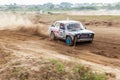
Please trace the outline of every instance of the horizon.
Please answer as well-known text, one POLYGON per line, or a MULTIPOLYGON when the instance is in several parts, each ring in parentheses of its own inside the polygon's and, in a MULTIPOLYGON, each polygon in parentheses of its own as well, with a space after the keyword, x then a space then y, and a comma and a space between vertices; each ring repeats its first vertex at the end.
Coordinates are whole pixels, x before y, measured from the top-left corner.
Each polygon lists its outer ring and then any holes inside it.
POLYGON ((35 0, 37 1, 33 0, 24 0, 26 1, 22 0, 3 0, 5 1, 1 0, 0 1, 0 5, 7 5, 17 3, 15 4, 22 5, 39 5, 47 3, 60 4, 62 2, 68 2, 73 4, 80 3, 113 3, 120 2, 120 0, 111 0, 107 1, 101 0, 100 1, 96 0, 83 0, 85 1, 79 0, 74 1, 76 0, 63 0, 65 1, 61 0, 35 0))

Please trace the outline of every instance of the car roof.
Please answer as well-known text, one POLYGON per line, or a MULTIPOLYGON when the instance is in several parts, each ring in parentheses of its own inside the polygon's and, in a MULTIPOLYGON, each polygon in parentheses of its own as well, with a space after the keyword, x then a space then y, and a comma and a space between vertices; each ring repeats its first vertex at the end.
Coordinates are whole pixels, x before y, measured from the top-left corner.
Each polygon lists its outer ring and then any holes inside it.
POLYGON ((69 20, 60 20, 55 22, 64 23, 64 24, 67 23, 81 23, 79 21, 69 20))

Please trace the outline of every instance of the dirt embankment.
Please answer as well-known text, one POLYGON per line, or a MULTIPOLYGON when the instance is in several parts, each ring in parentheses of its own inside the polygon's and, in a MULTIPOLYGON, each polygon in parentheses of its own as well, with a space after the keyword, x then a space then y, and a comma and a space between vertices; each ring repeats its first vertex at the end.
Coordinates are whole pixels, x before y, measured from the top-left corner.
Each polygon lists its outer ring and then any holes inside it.
POLYGON ((97 27, 98 26, 99 27, 100 26, 104 26, 113 27, 111 26, 119 27, 120 23, 119 22, 111 21, 98 21, 95 20, 91 21, 86 21, 83 23, 87 26, 93 26, 93 25, 97 27))

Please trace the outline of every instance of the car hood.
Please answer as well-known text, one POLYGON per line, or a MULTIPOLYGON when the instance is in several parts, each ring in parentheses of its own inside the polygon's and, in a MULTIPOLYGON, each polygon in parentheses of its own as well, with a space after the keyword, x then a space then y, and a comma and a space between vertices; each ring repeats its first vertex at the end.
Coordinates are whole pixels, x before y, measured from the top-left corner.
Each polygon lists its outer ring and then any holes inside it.
POLYGON ((68 32, 73 35, 78 34, 86 34, 93 33, 94 35, 94 32, 90 30, 84 29, 85 30, 73 31, 68 32))

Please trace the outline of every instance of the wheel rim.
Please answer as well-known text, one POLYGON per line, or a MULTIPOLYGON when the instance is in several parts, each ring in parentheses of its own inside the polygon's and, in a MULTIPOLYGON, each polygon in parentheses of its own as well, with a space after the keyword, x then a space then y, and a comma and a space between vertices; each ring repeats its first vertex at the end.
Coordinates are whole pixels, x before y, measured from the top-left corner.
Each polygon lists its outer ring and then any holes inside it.
POLYGON ((71 45, 71 41, 70 37, 67 37, 66 42, 67 45, 71 45))

